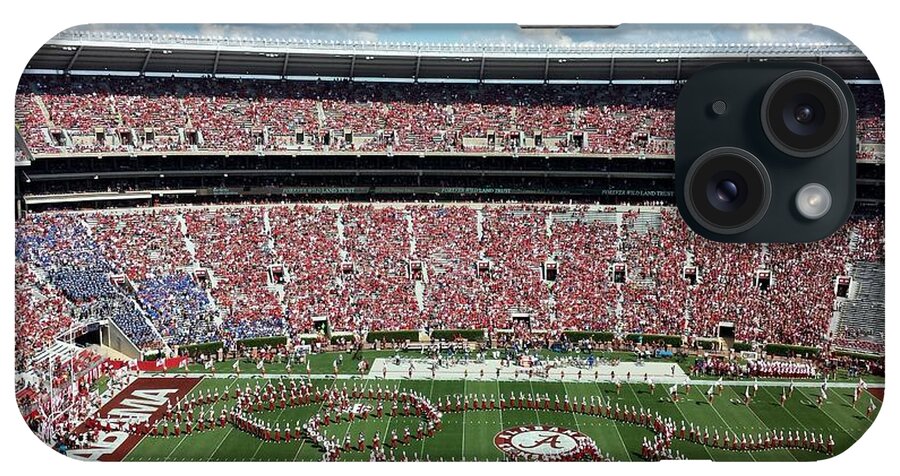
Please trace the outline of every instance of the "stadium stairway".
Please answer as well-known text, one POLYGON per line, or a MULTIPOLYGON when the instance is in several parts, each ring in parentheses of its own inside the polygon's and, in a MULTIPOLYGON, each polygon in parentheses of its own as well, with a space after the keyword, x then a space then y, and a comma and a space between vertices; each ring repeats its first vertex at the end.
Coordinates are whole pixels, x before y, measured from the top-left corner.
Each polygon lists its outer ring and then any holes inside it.
POLYGON ((60 361, 64 362, 68 361, 76 355, 79 350, 79 346, 58 340, 54 340, 52 344, 41 350, 36 353, 33 358, 33 362, 36 364, 43 362, 55 362, 60 361))
MULTIPOLYGON (((187 225, 183 215, 180 213, 175 216, 185 247, 189 254, 191 259, 191 264, 190 268, 187 272, 192 273, 201 268, 196 256, 196 245, 189 235, 187 225)), ((221 309, 211 291, 211 287, 215 285, 215 278, 210 269, 208 279, 211 285, 204 290, 214 314, 214 322, 220 326, 226 314, 225 310, 221 309)))
POLYGON ((481 241, 484 235, 484 216, 481 209, 477 209, 476 212, 476 231, 478 240, 481 241))
POLYGON ((41 112, 44 119, 49 128, 52 129, 56 127, 54 123, 51 118, 49 111, 46 105, 42 99, 37 93, 33 97, 34 102, 38 107, 41 112))
POLYGON ((885 311, 885 290, 884 286, 885 272, 884 263, 872 262, 856 262, 853 267, 852 278, 858 285, 856 293, 841 308, 842 315, 839 327, 858 332, 863 335, 874 336, 883 336, 885 329, 884 319, 885 311))
POLYGON ((176 215, 176 220, 178 224, 180 233, 181 233, 185 247, 191 257, 192 262, 196 263, 196 245, 190 237, 188 233, 187 224, 182 214, 176 215))

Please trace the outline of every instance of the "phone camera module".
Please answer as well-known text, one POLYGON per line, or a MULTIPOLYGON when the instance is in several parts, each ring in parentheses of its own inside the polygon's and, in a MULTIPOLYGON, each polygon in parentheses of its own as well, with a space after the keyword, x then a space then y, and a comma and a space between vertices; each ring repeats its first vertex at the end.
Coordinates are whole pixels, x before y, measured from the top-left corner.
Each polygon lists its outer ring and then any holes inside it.
POLYGON ((764 131, 775 147, 787 154, 795 157, 806 158, 818 156, 830 150, 840 139, 847 125, 849 115, 847 102, 838 85, 830 78, 819 72, 800 70, 783 75, 772 83, 765 94, 762 104, 761 118, 764 131))

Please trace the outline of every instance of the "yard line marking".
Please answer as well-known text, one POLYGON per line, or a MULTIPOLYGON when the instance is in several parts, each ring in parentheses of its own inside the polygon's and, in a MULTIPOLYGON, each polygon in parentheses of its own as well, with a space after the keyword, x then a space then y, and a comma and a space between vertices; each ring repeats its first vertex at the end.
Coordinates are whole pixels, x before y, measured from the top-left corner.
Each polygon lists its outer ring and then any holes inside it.
MULTIPOLYGON (((809 428, 796 417, 792 411, 791 411, 786 405, 782 407, 794 421, 798 423, 804 430, 809 430, 809 428)), ((761 387, 766 393, 773 397, 773 401, 778 398, 770 392, 765 387, 761 387)))
MULTIPOLYGON (((424 452, 425 442, 428 438, 423 435, 421 443, 421 447, 419 455, 420 460, 424 458, 425 456, 424 452)), ((432 399, 433 395, 434 383, 434 379, 432 379, 428 399, 429 402, 433 402, 432 399)), ((436 406, 439 410, 440 406, 440 402, 438 402, 436 406)))
MULTIPOLYGON (((467 409, 467 405, 463 410, 462 419, 462 436, 461 453, 461 457, 464 461, 465 455, 465 433, 466 435, 465 426, 467 409)), ((464 384, 463 394, 463 398, 465 399, 466 393, 467 380, 463 380, 464 384)))
MULTIPOLYGON (((296 461, 299 454, 307 439, 305 436, 301 438, 301 443, 293 459, 291 460, 296 461)), ((324 399, 320 404, 320 405, 316 413, 320 413, 325 404, 324 399)), ((332 380, 332 386, 330 390, 336 388, 337 383, 337 379, 332 380)))
MULTIPOLYGON (((736 433, 728 422, 724 418, 715 406, 714 403, 709 403, 710 406, 714 411, 720 420, 733 435, 736 435, 736 433)), ((692 386, 692 391, 696 391, 701 397, 703 399, 708 402, 705 395, 699 390, 699 386, 692 386)), ((757 461, 752 452, 748 452, 749 456, 755 461, 757 461)))
MULTIPOLYGON (((824 414, 839 427, 842 431, 853 439, 855 443, 859 438, 854 437, 850 432, 832 417, 829 413, 825 411, 820 407, 816 406, 817 410, 824 414)), ((812 399, 801 391, 802 390, 797 389, 801 396, 805 396, 812 403, 812 399)))
MULTIPOLYGON (((623 449, 629 461, 634 461, 632 457, 631 453, 625 443, 618 426, 617 422, 612 421, 612 425, 614 428, 619 439, 623 449)), ((601 396, 603 395, 603 390, 600 386, 600 382, 594 384, 597 388, 601 396)))
MULTIPOLYGON (((360 393, 361 397, 357 399, 356 398, 355 403, 360 404, 364 399, 362 397, 363 393, 366 389, 366 387, 370 382, 372 380, 367 380, 364 384, 362 388, 360 389, 360 393)), ((346 430, 344 436, 345 440, 349 434, 350 436, 350 430, 353 424, 357 420, 354 417, 354 420, 349 422, 346 430)), ((344 443, 342 439, 339 443, 340 444, 344 443)), ((351 409, 352 411, 352 406, 351 409)))
POLYGON ((497 407, 499 411, 500 426, 501 432, 504 428, 503 419, 503 408, 502 410, 503 405, 501 397, 501 393, 500 380, 498 379, 496 380, 497 390, 497 396, 496 396, 498 404, 497 407))
POLYGON ((228 431, 225 436, 219 443, 214 450, 210 455, 207 461, 211 461, 212 459, 221 447, 224 442, 232 432, 235 426, 231 425, 228 431))
MULTIPOLYGON (((534 412, 536 416, 538 425, 541 425, 539 413, 538 413, 537 409, 533 409, 534 412)), ((529 378, 529 387, 530 385, 532 395, 536 394, 535 393, 532 381, 529 378)), ((536 397, 531 397, 534 398, 536 397)))
MULTIPOLYGON (((262 447, 266 440, 261 440, 255 451, 249 460, 255 461, 257 455, 259 451, 262 447)), ((285 409, 283 407, 274 420, 267 421, 267 425, 274 421, 276 424, 282 415, 285 409)), ((271 384, 273 379, 267 379, 267 383, 271 384)))
POLYGON ((856 408, 855 404, 845 398, 835 389, 830 392, 836 395, 836 396, 848 404, 854 411, 860 415, 866 417, 868 420, 868 416, 867 416, 862 412, 856 408))
POLYGON ((188 435, 186 435, 182 437, 178 443, 170 452, 163 461, 169 461, 169 460, 174 453, 180 446, 184 441, 188 439, 188 435))
MULTIPOLYGON (((684 422, 689 420, 678 406, 677 402, 672 402, 678 412, 681 416, 684 422)), ((708 456, 710 461, 714 460, 711 453, 709 449, 706 444, 701 444, 708 456)), ((698 424, 698 432, 699 430, 699 422, 698 424)), ((687 399, 687 394, 684 398, 687 399)), ((631 392, 634 392, 633 388, 631 392)))
MULTIPOLYGON (((643 408, 643 403, 638 396, 634 389, 634 385, 629 383, 627 385, 629 389, 634 396, 641 408, 643 408)), ((681 416, 684 422, 689 420, 687 418, 678 406, 676 402, 672 402, 678 412, 681 416)), ((708 448, 704 445, 699 445, 703 447, 708 456, 710 461, 713 461, 713 458, 708 448)), ((651 394, 651 398, 654 396, 651 394)))
MULTIPOLYGON (((580 424, 579 424, 577 415, 578 416, 577 412, 572 411, 572 413, 576 426, 576 431, 581 432, 580 424)), ((563 390, 566 396, 570 395, 569 394, 567 387, 565 383, 566 382, 562 382, 563 388, 563 390)), ((573 407, 578 404, 577 403, 577 398, 574 398, 572 403, 573 407)))
MULTIPOLYGON (((190 435, 184 435, 178 443, 170 452, 164 459, 164 461, 168 461, 174 453, 189 436, 190 435)), ((182 400, 186 399, 191 396, 196 394, 193 392, 197 389, 197 392, 202 394, 202 391, 198 390, 198 388, 202 382, 201 381, 187 394, 182 398, 182 400)), ((228 388, 230 388, 230 384, 228 388)))
MULTIPOLYGON (((759 416, 753 409, 750 405, 745 405, 759 422, 766 431, 772 430, 759 416)), ((740 395, 737 392, 732 386, 728 388, 740 399, 740 395)), ((790 451, 786 451, 791 457, 794 461, 798 461, 790 451)), ((752 439, 752 432, 751 437, 752 439)))
MULTIPOLYGON (((207 460, 207 461, 211 461, 220 448, 224 442, 232 432, 234 428, 234 425, 229 425, 229 430, 216 447, 207 460)), ((230 384, 226 387, 224 393, 225 391, 226 395, 233 385, 238 381, 235 377, 230 384)), ((223 409, 225 406, 223 404, 223 409)))

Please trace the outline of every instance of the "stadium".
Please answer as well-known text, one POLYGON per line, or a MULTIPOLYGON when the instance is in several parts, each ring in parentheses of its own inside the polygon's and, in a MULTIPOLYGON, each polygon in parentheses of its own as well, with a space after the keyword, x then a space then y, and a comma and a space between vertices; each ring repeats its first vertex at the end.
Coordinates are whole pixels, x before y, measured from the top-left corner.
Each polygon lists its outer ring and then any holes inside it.
POLYGON ((878 414, 884 391, 884 97, 874 68, 856 47, 846 43, 604 44, 590 46, 285 40, 66 31, 51 39, 35 53, 20 80, 15 99, 15 267, 16 397, 25 422, 46 445, 73 458, 110 461, 636 461, 690 458, 720 461, 817 461, 842 452, 858 440, 878 414), (829 67, 845 77, 857 101, 857 206, 849 222, 831 238, 810 244, 722 244, 701 239, 682 221, 674 204, 674 106, 681 83, 707 65, 736 61, 810 61, 829 67))

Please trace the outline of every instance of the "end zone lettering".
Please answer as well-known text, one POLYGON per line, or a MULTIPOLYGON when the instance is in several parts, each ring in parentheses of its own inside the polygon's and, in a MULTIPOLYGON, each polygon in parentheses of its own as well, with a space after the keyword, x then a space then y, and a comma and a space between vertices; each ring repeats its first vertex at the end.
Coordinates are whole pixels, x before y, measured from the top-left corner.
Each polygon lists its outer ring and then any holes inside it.
MULTIPOLYGON (((168 403, 175 404, 192 390, 203 379, 197 378, 139 378, 103 406, 95 416, 114 427, 127 421, 140 421, 155 424, 164 413, 168 403)), ((108 461, 121 461, 138 443, 142 436, 116 430, 100 431, 98 441, 86 448, 71 450, 66 454, 77 459, 108 461)), ((82 424, 74 431, 78 433, 89 431, 86 425, 82 424)))

